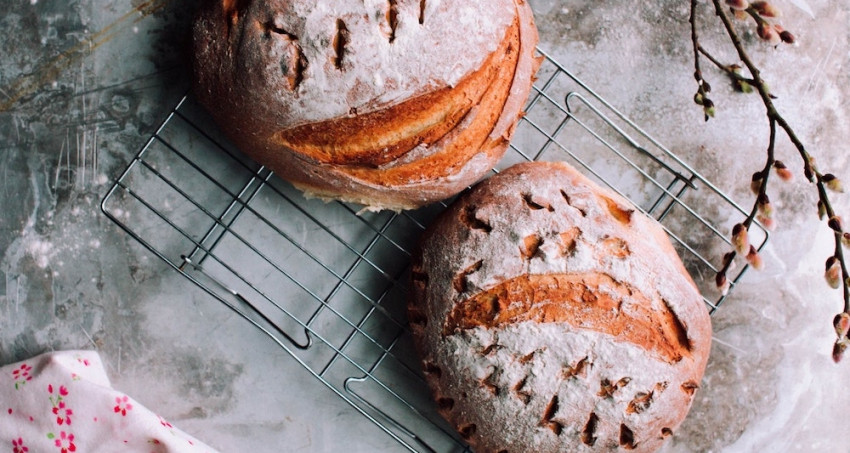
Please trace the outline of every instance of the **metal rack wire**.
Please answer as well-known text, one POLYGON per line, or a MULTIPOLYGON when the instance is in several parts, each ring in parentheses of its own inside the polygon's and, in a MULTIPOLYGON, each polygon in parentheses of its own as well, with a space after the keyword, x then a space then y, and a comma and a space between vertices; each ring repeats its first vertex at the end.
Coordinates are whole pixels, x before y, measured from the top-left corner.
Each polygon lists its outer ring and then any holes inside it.
MULTIPOLYGON (((166 263, 264 333, 334 393, 410 451, 445 452, 470 451, 435 412, 407 334, 405 314, 406 282, 411 247, 427 224, 446 204, 440 204, 409 212, 360 213, 358 206, 309 200, 229 144, 198 105, 186 96, 170 113, 103 198, 103 213, 166 263)), ((511 147, 496 171, 523 160, 565 160, 632 201, 638 208, 661 222, 704 295, 708 310, 713 313, 727 297, 717 293, 712 282, 722 255, 729 249, 728 231, 748 214, 736 203, 627 118, 556 61, 541 51, 545 60, 511 147)), ((751 232, 751 239, 761 250, 769 236, 758 224, 751 232)), ((744 266, 730 278, 733 291, 748 267, 744 266)))

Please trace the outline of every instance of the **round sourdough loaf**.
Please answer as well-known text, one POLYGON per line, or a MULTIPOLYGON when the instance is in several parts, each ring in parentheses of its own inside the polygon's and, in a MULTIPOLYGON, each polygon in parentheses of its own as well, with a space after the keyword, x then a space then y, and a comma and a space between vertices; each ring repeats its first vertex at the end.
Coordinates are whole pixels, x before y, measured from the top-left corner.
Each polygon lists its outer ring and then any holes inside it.
POLYGON ((457 199, 427 230, 413 258, 412 285, 409 318, 414 340, 423 360, 423 370, 440 412, 478 453, 509 452, 654 451, 672 434, 686 415, 705 368, 710 348, 711 329, 709 315, 700 295, 661 227, 618 195, 600 187, 564 163, 520 163, 483 182, 457 199))
POLYGON ((411 209, 452 196, 482 177, 503 155, 529 93, 539 61, 533 54, 538 39, 530 7, 525 0, 217 0, 208 2, 194 22, 194 92, 229 138, 244 152, 310 195, 359 203, 371 209, 411 209))

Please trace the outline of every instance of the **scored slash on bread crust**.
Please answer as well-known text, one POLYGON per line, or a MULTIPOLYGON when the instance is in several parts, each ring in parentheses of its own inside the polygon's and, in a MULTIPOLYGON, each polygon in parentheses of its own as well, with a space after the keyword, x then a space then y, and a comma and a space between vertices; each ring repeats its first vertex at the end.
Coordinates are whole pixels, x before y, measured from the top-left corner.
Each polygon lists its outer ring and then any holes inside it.
POLYGON ((540 60, 533 55, 538 36, 529 4, 524 0, 381 1, 341 0, 327 3, 316 0, 272 1, 228 0, 211 2, 195 20, 194 92, 224 131, 241 150, 311 196, 361 203, 370 209, 410 209, 450 197, 482 177, 504 154, 531 88, 540 60))
POLYGON ((491 91, 491 97, 504 101, 516 61, 517 54, 507 50, 517 48, 519 43, 518 28, 515 23, 509 30, 509 34, 498 49, 490 55, 481 68, 462 80, 455 87, 445 87, 381 110, 320 122, 311 123, 282 130, 275 135, 279 143, 308 159, 323 163, 347 165, 360 165, 373 168, 393 162, 420 144, 431 145, 456 127, 475 105, 481 102, 486 92, 491 91), (487 90, 499 83, 495 90, 487 90))
POLYGON ((573 274, 524 275, 506 280, 463 301, 456 303, 443 329, 443 335, 449 335, 458 330, 470 329, 475 327, 492 328, 520 322, 570 323, 580 328, 598 331, 641 346, 663 360, 672 363, 689 356, 691 346, 686 331, 669 307, 655 308, 647 297, 627 284, 616 281, 606 274, 596 273, 573 274), (582 303, 566 304, 562 302, 571 299, 582 303), (631 304, 623 305, 626 298, 632 298, 631 304))
POLYGON ((685 418, 707 363, 711 334, 710 318, 700 295, 662 228, 619 196, 596 185, 567 164, 535 162, 516 165, 484 181, 457 199, 426 231, 413 257, 409 320, 414 341, 424 363, 423 372, 443 414, 478 453, 514 452, 655 451, 685 418))

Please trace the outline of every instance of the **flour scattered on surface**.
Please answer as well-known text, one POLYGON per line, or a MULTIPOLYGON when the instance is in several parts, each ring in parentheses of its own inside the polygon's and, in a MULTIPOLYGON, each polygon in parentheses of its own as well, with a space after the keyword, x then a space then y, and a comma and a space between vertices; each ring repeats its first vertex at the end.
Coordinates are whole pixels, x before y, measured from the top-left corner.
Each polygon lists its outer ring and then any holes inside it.
POLYGON ((26 245, 26 251, 34 260, 37 266, 42 269, 45 269, 49 266, 51 257, 53 253, 53 244, 40 238, 36 238, 28 241, 26 245))

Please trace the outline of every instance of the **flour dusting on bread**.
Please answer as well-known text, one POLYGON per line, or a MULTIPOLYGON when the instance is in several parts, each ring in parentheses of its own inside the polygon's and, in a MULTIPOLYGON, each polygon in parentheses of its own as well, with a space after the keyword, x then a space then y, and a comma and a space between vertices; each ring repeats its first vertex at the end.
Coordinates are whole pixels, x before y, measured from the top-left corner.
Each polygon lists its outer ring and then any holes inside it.
POLYGON ((706 364, 712 332, 705 304, 661 227, 614 193, 595 184, 565 163, 537 163, 516 164, 463 195, 429 227, 414 258, 412 293, 409 307, 411 328, 423 359, 426 378, 445 416, 478 452, 552 452, 632 450, 655 451, 686 416, 706 364))
POLYGON ((523 0, 268 0, 219 0, 206 3, 194 24, 194 92, 226 134, 241 150, 309 194, 362 203, 371 208, 408 209, 449 198, 484 175, 504 154, 531 88, 539 60, 534 56, 537 36, 530 5, 523 0), (486 166, 479 165, 480 156, 486 156, 486 166))

